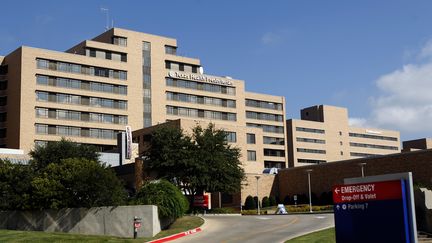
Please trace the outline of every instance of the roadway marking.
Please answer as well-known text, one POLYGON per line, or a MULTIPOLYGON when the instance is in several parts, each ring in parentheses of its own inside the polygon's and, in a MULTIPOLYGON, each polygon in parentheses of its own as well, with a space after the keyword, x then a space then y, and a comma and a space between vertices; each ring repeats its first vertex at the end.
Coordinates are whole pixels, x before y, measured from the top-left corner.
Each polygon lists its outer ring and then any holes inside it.
POLYGON ((272 218, 264 217, 256 217, 257 219, 266 220, 270 219, 272 218))
POLYGON ((327 217, 321 216, 317 216, 314 218, 319 219, 325 219, 327 217))
POLYGON ((296 215, 289 223, 281 225, 277 227, 271 228, 273 229, 258 231, 253 231, 256 233, 250 233, 246 236, 235 237, 233 238, 222 241, 220 242, 222 243, 226 243, 230 241, 234 241, 235 242, 239 240, 243 240, 244 243, 247 238, 253 238, 253 236, 259 235, 263 233, 266 233, 278 230, 286 227, 292 224, 295 224, 299 219, 296 215))

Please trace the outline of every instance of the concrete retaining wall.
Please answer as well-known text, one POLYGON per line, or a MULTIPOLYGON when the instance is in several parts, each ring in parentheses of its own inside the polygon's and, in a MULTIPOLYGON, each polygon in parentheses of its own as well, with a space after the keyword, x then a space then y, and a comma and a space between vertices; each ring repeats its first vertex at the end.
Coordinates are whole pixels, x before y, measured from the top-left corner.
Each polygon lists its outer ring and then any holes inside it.
POLYGON ((63 232, 94 235, 106 235, 122 237, 133 237, 133 219, 136 216, 142 219, 142 225, 138 232, 138 237, 152 237, 161 231, 161 227, 158 215, 157 207, 152 205, 140 205, 136 206, 101 207, 86 209, 88 208, 69 208, 58 210, 24 211, 0 211, 0 229, 23 230, 54 232, 63 232))

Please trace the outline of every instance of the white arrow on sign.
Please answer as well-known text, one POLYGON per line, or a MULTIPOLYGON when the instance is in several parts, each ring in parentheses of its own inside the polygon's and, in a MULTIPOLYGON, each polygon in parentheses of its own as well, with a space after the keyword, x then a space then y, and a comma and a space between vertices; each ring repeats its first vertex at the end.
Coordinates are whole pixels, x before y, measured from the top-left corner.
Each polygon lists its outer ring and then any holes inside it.
POLYGON ((338 211, 340 208, 340 206, 338 205, 336 207, 338 211))
POLYGON ((340 190, 338 188, 334 188, 336 189, 334 190, 336 194, 338 194, 340 190))

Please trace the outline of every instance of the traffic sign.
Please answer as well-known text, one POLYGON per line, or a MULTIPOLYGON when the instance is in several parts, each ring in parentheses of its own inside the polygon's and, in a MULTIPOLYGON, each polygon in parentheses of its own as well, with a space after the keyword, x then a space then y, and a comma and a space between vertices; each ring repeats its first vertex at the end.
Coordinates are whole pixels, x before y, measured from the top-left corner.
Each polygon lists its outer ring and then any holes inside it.
POLYGON ((333 193, 335 224, 336 228, 336 240, 338 243, 350 242, 348 243, 367 242, 412 242, 412 233, 409 229, 409 223, 410 225, 407 192, 407 184, 405 180, 401 179, 400 180, 384 181, 378 181, 362 183, 339 185, 334 186, 332 191, 333 193))

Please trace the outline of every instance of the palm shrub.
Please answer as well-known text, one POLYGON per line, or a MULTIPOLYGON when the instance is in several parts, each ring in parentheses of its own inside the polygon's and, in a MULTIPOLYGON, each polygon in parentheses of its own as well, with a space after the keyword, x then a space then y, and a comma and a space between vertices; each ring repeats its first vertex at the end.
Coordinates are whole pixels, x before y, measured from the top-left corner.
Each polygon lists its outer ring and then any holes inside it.
POLYGON ((177 187, 171 183, 165 180, 161 179, 147 182, 140 188, 136 196, 135 200, 136 204, 149 205, 156 205, 158 208, 159 218, 168 218, 175 219, 183 216, 186 211, 190 207, 187 199, 177 187))
POLYGON ((256 208, 256 204, 254 198, 250 195, 246 198, 245 205, 245 209, 247 210, 254 209, 256 208))

